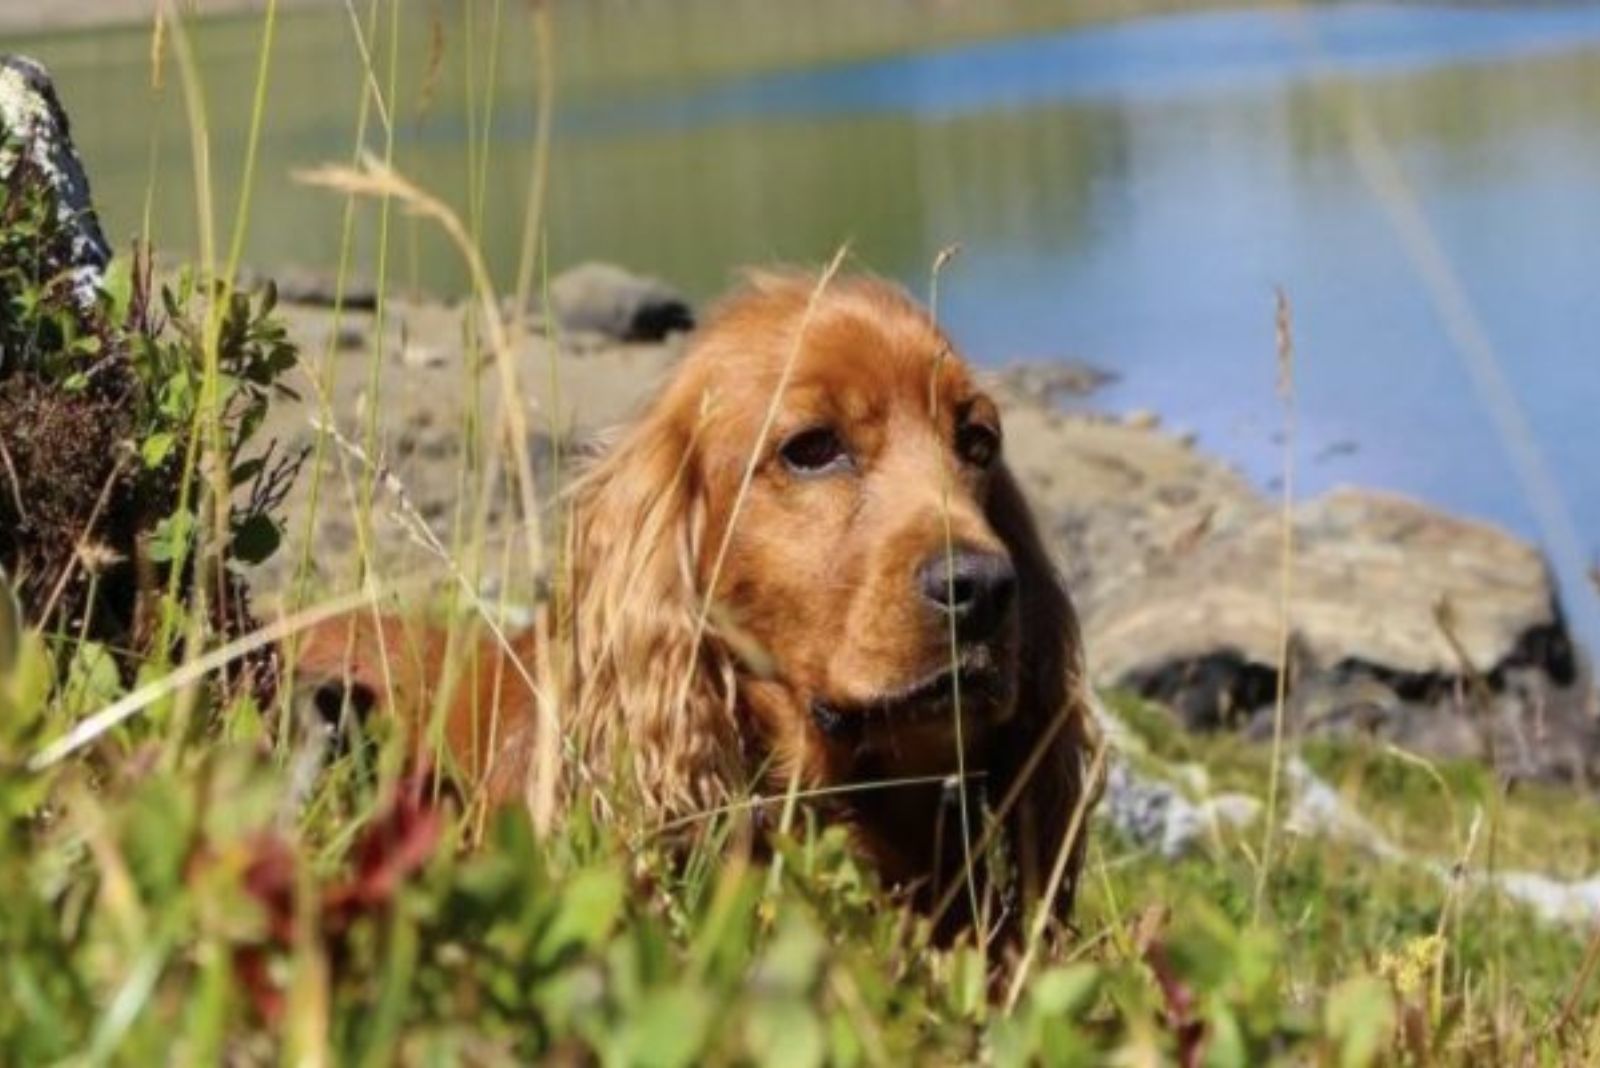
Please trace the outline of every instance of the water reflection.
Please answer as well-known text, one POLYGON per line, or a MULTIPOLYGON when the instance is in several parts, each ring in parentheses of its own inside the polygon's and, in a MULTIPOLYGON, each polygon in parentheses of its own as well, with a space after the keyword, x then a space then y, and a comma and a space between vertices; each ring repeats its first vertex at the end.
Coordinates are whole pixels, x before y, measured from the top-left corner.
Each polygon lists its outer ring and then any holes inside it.
MULTIPOLYGON (((1282 284, 1296 304, 1303 417, 1302 470, 1310 492, 1340 480, 1391 486, 1535 534, 1524 496, 1386 219, 1361 182, 1332 109, 1356 101, 1392 148, 1490 332, 1584 535, 1600 550, 1600 360, 1595 352, 1600 236, 1600 11, 1588 5, 1485 10, 1340 6, 1300 14, 1238 13, 1134 21, 1086 32, 959 43, 1079 17, 1040 2, 926 8, 908 25, 903 2, 826 0, 820 7, 690 0, 680 5, 567 5, 561 8, 562 122, 551 191, 551 259, 608 258, 661 274, 703 297, 724 285, 731 265, 772 260, 822 260, 847 239, 863 261, 921 288, 936 250, 955 241, 966 249, 943 290, 945 317, 969 351, 987 360, 1074 354, 1122 373, 1110 404, 1152 408, 1189 427, 1264 483, 1275 469, 1271 289, 1282 284)), ((507 277, 514 266, 532 119, 526 28, 517 15, 500 37, 493 109, 485 108, 488 40, 450 22, 444 65, 430 76, 427 18, 404 20, 394 115, 400 166, 464 209, 471 201, 474 131, 489 131, 482 234, 492 267, 507 277)), ((137 32, 32 42, 58 71, 114 235, 138 229, 155 159, 151 216, 164 247, 186 249, 194 231, 186 126, 173 87, 148 111, 147 39, 137 32)), ((342 206, 287 179, 291 168, 351 156, 361 83, 344 15, 337 12, 284 19, 248 256, 260 264, 334 262, 342 206)), ((211 23, 198 29, 222 210, 236 187, 257 29, 252 22, 211 23)), ((402 232, 398 279, 439 291, 461 285, 456 259, 429 231, 402 232)), ((1580 624, 1600 635, 1594 599, 1570 565, 1563 577, 1580 624)), ((375 213, 364 208, 357 231, 364 257, 375 247, 375 213)))

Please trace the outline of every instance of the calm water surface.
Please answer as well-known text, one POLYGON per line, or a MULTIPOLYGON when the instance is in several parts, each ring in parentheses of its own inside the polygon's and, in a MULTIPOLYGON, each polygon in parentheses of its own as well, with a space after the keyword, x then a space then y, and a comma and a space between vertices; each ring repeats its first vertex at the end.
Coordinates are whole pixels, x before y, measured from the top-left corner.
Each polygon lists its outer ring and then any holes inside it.
MULTIPOLYGON (((820 261, 847 239, 863 261, 922 290, 935 252, 958 241, 964 250, 942 283, 941 314, 971 356, 986 362, 1073 356, 1116 372, 1121 380, 1096 404, 1156 410, 1268 486, 1280 464, 1273 330, 1274 286, 1293 300, 1299 409, 1298 478, 1305 493, 1352 481, 1405 491, 1539 539, 1556 554, 1569 611, 1593 643, 1600 639, 1600 607, 1582 572, 1600 545, 1600 10, 1586 5, 1500 10, 1342 6, 1302 14, 1216 13, 1067 28, 1051 6, 1019 1, 980 15, 890 0, 814 9, 686 0, 681 20, 662 20, 661 5, 567 5, 559 18, 560 126, 552 188, 551 261, 604 257, 663 275, 702 297, 723 286, 732 265, 778 259, 820 261), (1368 122, 1391 154, 1481 323, 1560 500, 1540 515, 1416 269, 1351 153, 1344 116, 1368 122)), ((458 10, 435 38, 421 5, 401 26, 394 129, 400 166, 477 218, 491 262, 507 278, 512 270, 533 117, 526 27, 508 15, 495 51, 458 10)), ((112 231, 137 233, 147 200, 159 244, 182 251, 194 241, 194 198, 179 99, 149 92, 148 38, 134 31, 0 43, 36 52, 56 67, 112 231)), ((334 262, 340 205, 288 180, 292 168, 351 156, 361 84, 348 19, 340 12, 285 19, 278 45, 248 257, 261 264, 334 262)), ((203 25, 195 35, 209 101, 220 208, 232 211, 259 29, 244 22, 203 25)), ((456 262, 430 234, 402 225, 394 239, 398 280, 438 290, 460 287, 456 262)), ((378 232, 371 213, 358 219, 357 244, 370 263, 378 232)))

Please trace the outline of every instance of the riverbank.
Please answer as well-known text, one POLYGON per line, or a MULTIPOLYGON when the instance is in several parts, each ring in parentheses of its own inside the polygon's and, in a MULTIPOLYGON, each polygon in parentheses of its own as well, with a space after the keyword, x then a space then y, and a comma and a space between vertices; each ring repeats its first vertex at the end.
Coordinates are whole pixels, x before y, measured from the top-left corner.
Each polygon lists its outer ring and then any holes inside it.
MULTIPOLYGON (((76 31, 148 24, 153 20, 154 0, 50 0, 46 2, 0 5, 0 35, 22 37, 53 32, 76 31)), ((267 8, 267 0, 194 0, 193 4, 182 4, 185 9, 192 6, 197 13, 206 16, 238 15, 261 12, 267 8)), ((335 0, 277 0, 277 9, 281 12, 296 9, 330 5, 335 0)))
MULTIPOLYGON (((1139 693, 1170 706, 1189 729, 1270 736, 1283 644, 1279 621, 1289 598, 1287 713, 1291 729, 1308 736, 1370 737, 1436 758, 1486 760, 1511 777, 1588 785, 1600 779, 1600 714, 1587 664, 1573 640, 1542 553, 1503 530, 1388 493, 1345 487, 1298 504, 1292 512, 1293 564, 1284 587, 1282 511, 1243 476, 1149 414, 1067 414, 1060 400, 1092 390, 1100 378, 1086 369, 1029 364, 991 373, 989 382, 1003 406, 1009 462, 1023 484, 1085 623, 1092 675, 1102 687, 1139 693)), ((315 450, 324 425, 339 431, 323 441, 321 474, 304 471, 288 503, 291 545, 256 586, 283 595, 298 574, 313 591, 353 581, 360 552, 369 552, 379 578, 437 573, 442 586, 465 551, 475 552, 485 591, 508 597, 513 618, 528 618, 532 586, 503 547, 516 538, 493 493, 477 537, 459 502, 477 499, 480 478, 463 428, 496 412, 500 382, 491 368, 468 373, 462 340, 475 330, 467 307, 427 301, 390 302, 381 333, 370 312, 347 313, 336 323, 327 307, 293 305, 285 311, 305 359, 300 403, 276 405, 269 428, 287 448, 315 450), (376 471, 378 487, 365 524, 359 500, 376 471)), ((688 339, 679 332, 654 341, 621 340, 632 312, 597 321, 593 309, 626 309, 643 289, 624 272, 608 269, 592 277, 583 311, 550 340, 537 320, 517 351, 542 496, 552 500, 609 428, 626 419, 669 371, 688 339)))

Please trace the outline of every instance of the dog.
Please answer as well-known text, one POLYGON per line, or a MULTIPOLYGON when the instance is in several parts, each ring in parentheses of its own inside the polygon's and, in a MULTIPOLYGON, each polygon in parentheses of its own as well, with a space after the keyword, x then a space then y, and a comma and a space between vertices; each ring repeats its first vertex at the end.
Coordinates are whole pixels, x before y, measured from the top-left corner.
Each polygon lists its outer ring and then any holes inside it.
POLYGON ((829 820, 841 822, 884 880, 949 933, 977 923, 970 906, 982 895, 1017 917, 1042 905, 1064 920, 1070 913, 1093 791, 1088 758, 1093 743, 1078 621, 1004 456, 1001 413, 928 313, 900 288, 870 275, 832 277, 773 271, 756 275, 714 310, 659 393, 572 487, 560 583, 540 628, 449 656, 447 635, 395 617, 352 616, 315 627, 293 658, 328 716, 350 703, 399 715, 421 739, 429 711, 441 705, 442 746, 464 777, 496 803, 584 776, 594 789, 667 827, 756 798, 806 797, 829 820), (541 721, 561 733, 560 762, 537 767, 541 721), (470 664, 444 693, 444 665, 465 660, 470 664), (1009 889, 996 887, 995 867, 1010 870, 1009 889))

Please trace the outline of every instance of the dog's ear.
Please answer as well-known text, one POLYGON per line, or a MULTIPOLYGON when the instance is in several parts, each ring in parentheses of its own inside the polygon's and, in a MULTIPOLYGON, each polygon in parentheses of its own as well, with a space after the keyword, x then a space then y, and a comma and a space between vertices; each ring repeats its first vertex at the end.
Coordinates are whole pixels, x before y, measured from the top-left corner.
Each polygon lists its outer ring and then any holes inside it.
POLYGON ((704 623, 697 573, 706 524, 705 480, 695 457, 696 423, 666 395, 575 485, 567 546, 569 604, 559 617, 564 623, 550 639, 562 650, 570 676, 559 689, 568 697, 562 716, 596 785, 623 795, 659 819, 701 811, 723 804, 742 785, 733 664, 704 623))
POLYGON ((989 761, 991 802, 999 804, 1015 793, 1005 827, 1021 887, 1026 915, 1039 905, 1062 849, 1069 850, 1064 877, 1048 907, 1064 921, 1070 912, 1083 860, 1089 810, 1096 786, 1088 780, 1093 731, 1079 626, 1070 598, 1045 549, 1023 494, 1010 471, 1001 466, 990 494, 987 518, 1008 548, 1017 572, 1021 631, 1016 716, 1000 735, 989 761))

